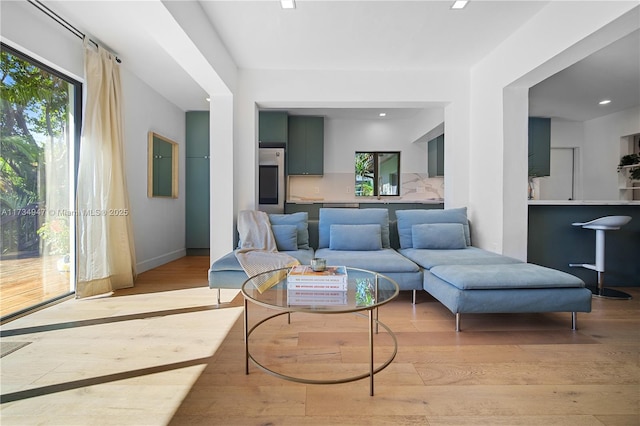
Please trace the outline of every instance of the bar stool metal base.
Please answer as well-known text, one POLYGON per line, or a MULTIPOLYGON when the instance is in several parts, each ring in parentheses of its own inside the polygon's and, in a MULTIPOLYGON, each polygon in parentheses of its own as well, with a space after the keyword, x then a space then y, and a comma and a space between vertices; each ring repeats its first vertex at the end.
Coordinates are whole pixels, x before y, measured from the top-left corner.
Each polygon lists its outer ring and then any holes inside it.
POLYGON ((609 288, 599 288, 595 286, 586 286, 591 290, 593 298, 594 297, 607 299, 624 300, 629 300, 633 297, 629 294, 624 292, 609 288))
POLYGON ((607 288, 604 287, 605 257, 605 231, 618 230, 632 219, 630 216, 606 216, 588 222, 580 223, 572 223, 573 226, 580 226, 585 229, 590 229, 595 230, 595 261, 593 264, 581 263, 570 263, 568 267, 580 267, 596 271, 598 275, 597 286, 586 286, 591 290, 593 297, 621 300, 631 300, 632 296, 624 292, 607 288))

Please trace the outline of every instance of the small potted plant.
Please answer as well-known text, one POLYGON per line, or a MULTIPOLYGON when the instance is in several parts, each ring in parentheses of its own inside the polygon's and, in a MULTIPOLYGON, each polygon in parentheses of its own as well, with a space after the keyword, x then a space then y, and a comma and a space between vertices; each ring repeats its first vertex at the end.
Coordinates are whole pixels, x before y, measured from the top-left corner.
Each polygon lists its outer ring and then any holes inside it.
POLYGON ((636 154, 630 154, 622 156, 620 162, 618 166, 618 171, 622 170, 625 166, 631 166, 636 164, 640 164, 640 155, 636 154))
POLYGON ((640 154, 629 154, 621 157, 620 163, 618 165, 618 172, 624 169, 628 170, 628 176, 630 180, 640 180, 640 154), (638 164, 638 167, 628 167, 630 166, 634 166, 638 164))

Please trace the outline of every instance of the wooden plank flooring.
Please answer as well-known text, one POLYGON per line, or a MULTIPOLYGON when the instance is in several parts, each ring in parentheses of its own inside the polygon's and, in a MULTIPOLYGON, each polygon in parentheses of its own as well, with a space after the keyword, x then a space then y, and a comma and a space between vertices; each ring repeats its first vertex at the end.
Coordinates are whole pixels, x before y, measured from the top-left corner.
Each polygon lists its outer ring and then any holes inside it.
MULTIPOLYGON (((239 319, 176 411, 171 424, 282 425, 604 425, 640 425, 640 288, 629 288, 635 299, 628 301, 593 299, 593 313, 578 315, 578 331, 570 331, 570 313, 531 314, 463 315, 463 332, 454 332, 454 316, 424 291, 419 294, 418 303, 412 307, 409 292, 401 292, 400 298, 380 309, 381 318, 397 335, 399 348, 397 357, 389 367, 375 376, 375 396, 369 396, 368 379, 337 385, 305 385, 274 378, 251 364, 249 376, 244 374, 243 322, 239 319)), ((252 354, 270 367, 285 373, 311 378, 333 378, 361 373, 367 370, 367 343, 366 320, 354 315, 322 315, 294 314, 290 326, 282 316, 266 323, 252 335, 252 354)), ((375 359, 379 362, 392 351, 390 337, 381 332, 376 338, 375 359)), ((250 304, 249 312, 252 323, 268 314, 268 310, 250 304)), ((240 306, 243 299, 239 296, 228 306, 240 306)))
POLYGON ((0 318, 29 307, 46 301, 69 292, 70 287, 69 278, 69 273, 59 272, 56 268, 56 263, 60 256, 42 256, 30 258, 0 260, 0 318))
MULTIPOLYGON (((375 395, 370 397, 368 380, 332 385, 308 385, 281 380, 250 366, 250 375, 245 375, 242 309, 243 297, 230 290, 223 291, 224 305, 215 306, 216 292, 207 288, 208 257, 186 257, 141 274, 133 288, 120 290, 109 296, 70 300, 2 325, 2 342, 31 342, 27 346, 2 358, 2 396, 8 400, 0 405, 2 426, 31 424, 196 425, 416 425, 442 426, 513 425, 640 426, 640 287, 626 288, 635 298, 629 301, 593 299, 593 313, 578 315, 578 331, 571 331, 569 313, 529 314, 463 315, 461 333, 454 332, 455 316, 425 292, 419 292, 417 305, 411 305, 411 292, 401 292, 399 298, 381 308, 380 317, 398 337, 398 354, 392 363, 375 377, 375 395)), ((262 325, 251 338, 252 354, 266 364, 281 371, 309 378, 351 376, 367 370, 367 320, 354 315, 317 315, 293 314, 290 326, 282 316, 262 325)), ((380 363, 392 350, 390 337, 383 332, 376 336, 375 360, 380 363)), ((249 311, 252 324, 270 311, 251 304, 249 311)))

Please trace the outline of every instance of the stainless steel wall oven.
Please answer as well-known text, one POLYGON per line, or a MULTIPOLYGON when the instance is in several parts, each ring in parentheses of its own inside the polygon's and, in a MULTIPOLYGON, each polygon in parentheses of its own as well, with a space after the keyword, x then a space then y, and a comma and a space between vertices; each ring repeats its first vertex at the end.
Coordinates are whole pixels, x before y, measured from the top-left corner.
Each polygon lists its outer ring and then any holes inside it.
POLYGON ((282 148, 259 148, 259 192, 258 209, 268 213, 283 213, 284 209, 285 195, 286 191, 285 184, 285 175, 284 166, 285 150, 282 148))

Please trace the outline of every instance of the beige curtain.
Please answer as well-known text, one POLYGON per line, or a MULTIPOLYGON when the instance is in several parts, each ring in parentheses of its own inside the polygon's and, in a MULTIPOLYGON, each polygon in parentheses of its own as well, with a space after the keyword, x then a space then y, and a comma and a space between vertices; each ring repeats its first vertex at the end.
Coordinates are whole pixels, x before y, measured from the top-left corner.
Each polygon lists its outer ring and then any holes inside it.
POLYGON ((100 47, 96 48, 85 39, 85 104, 78 176, 77 204, 78 246, 78 269, 76 295, 80 298, 106 293, 122 288, 132 287, 135 279, 135 255, 123 156, 123 131, 121 107, 122 100, 119 67, 114 56, 100 47))

